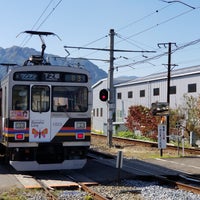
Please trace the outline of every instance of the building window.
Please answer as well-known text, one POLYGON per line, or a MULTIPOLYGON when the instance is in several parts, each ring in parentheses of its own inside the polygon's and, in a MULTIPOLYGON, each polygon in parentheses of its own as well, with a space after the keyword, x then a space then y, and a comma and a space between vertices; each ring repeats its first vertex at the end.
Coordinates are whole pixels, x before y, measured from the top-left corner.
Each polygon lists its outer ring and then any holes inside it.
POLYGON ((170 89, 169 93, 172 94, 176 94, 176 86, 171 86, 170 89))
POLYGON ((145 90, 140 90, 140 97, 145 97, 145 90))
POLYGON ((159 96, 159 88, 154 88, 153 91, 153 96, 159 96))
POLYGON ((122 98, 122 94, 121 93, 117 93, 117 99, 121 99, 122 98))
POLYGON ((95 116, 95 109, 93 109, 93 116, 95 116))
POLYGON ((100 108, 100 117, 104 116, 103 115, 103 108, 100 108))
POLYGON ((188 93, 196 92, 196 83, 192 84, 188 84, 188 93))
POLYGON ((99 114, 99 109, 97 107, 96 111, 96 115, 98 118, 99 114))
POLYGON ((130 91, 128 93, 128 98, 132 98, 133 97, 133 93, 134 92, 130 91))

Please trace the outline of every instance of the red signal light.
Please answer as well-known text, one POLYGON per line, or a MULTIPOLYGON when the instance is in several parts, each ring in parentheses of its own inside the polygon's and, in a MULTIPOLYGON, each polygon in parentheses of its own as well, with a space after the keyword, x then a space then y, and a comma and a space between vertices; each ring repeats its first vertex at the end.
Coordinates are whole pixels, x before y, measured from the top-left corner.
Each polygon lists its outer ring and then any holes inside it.
POLYGON ((108 99, 108 90, 106 89, 102 89, 101 91, 100 89, 99 95, 99 99, 102 101, 107 101, 108 99))

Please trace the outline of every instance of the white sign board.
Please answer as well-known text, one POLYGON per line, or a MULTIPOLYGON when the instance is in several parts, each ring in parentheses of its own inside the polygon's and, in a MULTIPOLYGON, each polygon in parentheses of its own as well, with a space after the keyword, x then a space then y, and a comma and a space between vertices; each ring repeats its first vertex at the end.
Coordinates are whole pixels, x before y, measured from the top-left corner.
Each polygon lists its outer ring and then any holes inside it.
POLYGON ((158 149, 165 149, 166 147, 166 129, 167 129, 166 125, 162 124, 161 124, 159 125, 158 126, 158 149))

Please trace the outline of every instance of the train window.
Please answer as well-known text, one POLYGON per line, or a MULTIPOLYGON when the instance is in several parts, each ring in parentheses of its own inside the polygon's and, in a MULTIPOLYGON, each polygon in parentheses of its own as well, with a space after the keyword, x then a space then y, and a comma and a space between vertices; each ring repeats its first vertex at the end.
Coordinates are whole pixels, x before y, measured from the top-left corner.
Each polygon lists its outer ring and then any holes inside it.
POLYGON ((86 87, 64 86, 62 87, 60 86, 57 86, 53 87, 53 101, 52 110, 55 112, 83 112, 87 111, 88 107, 88 100, 87 95, 88 97, 88 91, 86 87))
POLYGON ((47 86, 38 85, 34 85, 33 87, 32 85, 31 92, 31 107, 32 111, 37 112, 45 112, 49 111, 50 105, 50 88, 47 86))
POLYGON ((28 110, 29 108, 29 86, 21 85, 15 85, 14 87, 13 85, 12 94, 12 109, 15 110, 28 110))

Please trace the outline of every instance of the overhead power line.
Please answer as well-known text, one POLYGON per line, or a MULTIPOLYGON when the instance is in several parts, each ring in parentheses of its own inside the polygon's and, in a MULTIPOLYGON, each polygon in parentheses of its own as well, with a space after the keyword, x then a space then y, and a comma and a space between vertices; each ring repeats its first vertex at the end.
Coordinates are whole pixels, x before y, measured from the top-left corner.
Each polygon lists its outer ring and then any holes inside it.
POLYGON ((109 60, 103 59, 99 59, 95 58, 97 59, 93 58, 89 58, 77 57, 72 58, 74 57, 70 57, 70 59, 74 59, 87 60, 93 60, 98 61, 109 62, 109 60))
POLYGON ((38 24, 40 20, 47 10, 51 4, 54 0, 50 0, 49 4, 48 4, 40 16, 36 21, 31 30, 33 30, 37 24, 38 24))
MULTIPOLYGON (((126 37, 121 38, 122 40, 117 42, 116 44, 122 42, 122 41, 126 41, 130 43, 131 44, 136 46, 136 45, 129 41, 127 40, 129 40, 133 37, 141 34, 145 32, 155 28, 159 26, 175 19, 192 11, 193 9, 192 10, 190 9, 189 11, 183 12, 173 17, 167 19, 163 21, 158 24, 156 24, 150 27, 140 31, 136 33, 125 38, 126 37)), ((166 9, 168 7, 172 5, 168 5, 163 7, 159 9, 158 9, 155 11, 148 14, 143 17, 139 18, 139 19, 132 22, 118 29, 120 31, 132 25, 144 20, 150 16, 151 16, 161 11, 162 10, 166 9)), ((103 37, 99 39, 89 43, 85 45, 82 46, 85 47, 86 47, 90 45, 91 44, 92 44, 101 39, 105 37, 103 37)), ((93 54, 94 53, 90 53, 89 55, 93 54)), ((83 57, 85 57, 89 56, 87 55, 85 56, 83 57)), ((107 34, 106 38, 108 36, 107 34)), ((139 47, 137 45, 138 49, 139 47)), ((140 48, 140 49, 144 49, 142 48, 140 48)))
POLYGON ((193 9, 189 9, 191 10, 188 10, 179 14, 174 16, 162 21, 162 22, 159 23, 145 29, 138 32, 127 37, 126 39, 129 39, 135 36, 137 36, 143 33, 155 28, 159 26, 175 19, 188 13, 192 11, 193 11, 193 9))
MULTIPOLYGON (((42 13, 36 21, 32 27, 31 30, 33 30, 40 20, 47 10, 50 5, 54 0, 51 0, 42 13)), ((31 36, 26 35, 24 39, 21 43, 20 46, 25 46, 26 43, 30 40, 31 36)))
MULTIPOLYGON (((159 59, 159 58, 164 56, 169 54, 167 53, 169 52, 164 52, 164 53, 156 55, 152 57, 145 59, 135 62, 132 62, 128 64, 125 65, 128 66, 126 65, 131 66, 132 66, 148 62, 152 60, 159 59)), ((189 42, 183 45, 172 50, 171 49, 171 54, 179 50, 186 48, 186 47, 194 45, 200 42, 200 37, 199 39, 189 42)), ((117 67, 121 67, 123 66, 119 66, 117 67)))
POLYGON ((176 0, 170 1, 162 0, 163 2, 168 3, 180 3, 193 9, 194 9, 196 8, 192 6, 181 1, 176 0))
POLYGON ((122 27, 118 29, 117 28, 117 32, 118 32, 124 29, 137 23, 146 19, 155 14, 156 14, 162 10, 170 6, 170 5, 166 6, 165 6, 159 9, 157 9, 157 10, 146 15, 145 16, 138 19, 122 27))
POLYGON ((63 0, 60 0, 56 5, 46 17, 41 23, 36 30, 38 30, 46 21, 55 10, 62 1, 63 0))
MULTIPOLYGON (((163 7, 162 7, 158 9, 157 9, 154 11, 136 20, 135 20, 132 22, 116 30, 120 31, 128 27, 133 25, 146 19, 155 14, 156 14, 162 10, 166 9, 168 7, 172 5, 168 5, 163 7)), ((88 43, 82 46, 85 47, 86 47, 104 38, 110 36, 108 35, 105 36, 98 39, 88 43)), ((128 38, 125 39, 124 37, 122 40, 126 40, 126 42, 128 38)), ((137 47, 141 49, 143 48, 139 47, 137 47)), ((85 56, 83 57, 85 57, 89 56, 87 55, 85 56)), ((138 46, 136 45, 134 44, 134 46, 138 46)), ((88 55, 94 54, 92 53, 88 55)), ((129 43, 131 43, 130 40, 129 43)))
MULTIPOLYGON (((110 51, 110 49, 100 48, 95 48, 83 47, 69 46, 64 46, 64 48, 70 48, 83 49, 90 50, 105 51, 110 51)), ((149 53, 156 53, 156 51, 141 51, 131 50, 127 50, 115 49, 112 51, 119 52, 134 52, 149 53)))
MULTIPOLYGON (((62 1, 63 0, 59 0, 55 7, 53 8, 52 9, 50 13, 49 11, 49 13, 45 18, 39 25, 35 30, 37 31, 47 20, 50 16, 56 9, 58 6, 62 1)), ((54 0, 51 0, 42 13, 38 19, 32 27, 31 31, 32 30, 33 30, 40 20, 46 11, 49 7, 50 5, 53 1, 54 0)), ((27 44, 31 37, 32 36, 26 36, 25 38, 20 45, 20 46, 24 46, 23 47, 27 44)))

